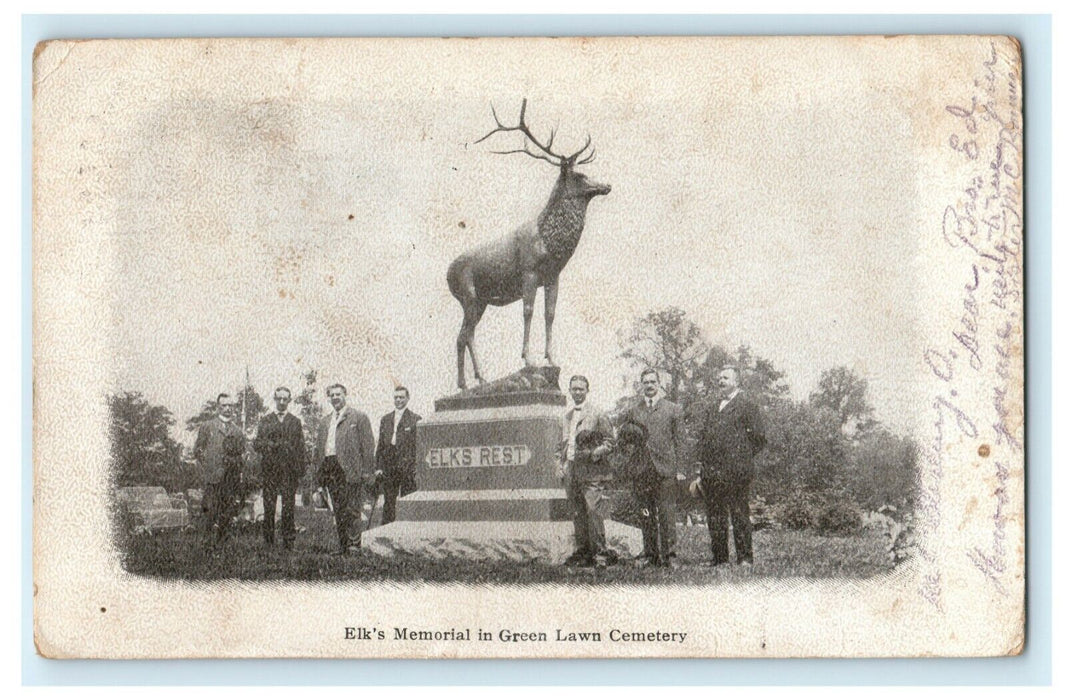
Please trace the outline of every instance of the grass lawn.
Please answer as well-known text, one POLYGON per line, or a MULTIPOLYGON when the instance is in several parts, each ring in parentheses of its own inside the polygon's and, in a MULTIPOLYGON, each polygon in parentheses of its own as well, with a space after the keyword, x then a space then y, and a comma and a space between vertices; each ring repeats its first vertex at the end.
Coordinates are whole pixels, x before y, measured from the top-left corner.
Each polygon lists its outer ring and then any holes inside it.
POLYGON ((705 526, 678 526, 679 558, 673 569, 639 568, 628 562, 604 569, 574 569, 537 563, 479 562, 457 559, 433 560, 412 556, 382 557, 367 552, 341 557, 330 555, 336 540, 329 512, 297 508, 297 525, 306 529, 298 534, 295 549, 289 553, 278 546, 266 547, 254 528, 235 531, 212 557, 203 554, 199 532, 189 531, 130 536, 124 559, 125 568, 132 573, 156 577, 196 580, 234 579, 245 580, 370 580, 522 584, 553 582, 582 584, 663 583, 711 583, 757 577, 866 577, 889 571, 892 565, 882 537, 871 533, 835 538, 781 529, 764 529, 754 534, 755 566, 748 572, 734 565, 706 568, 699 565, 710 558, 709 537, 705 526))

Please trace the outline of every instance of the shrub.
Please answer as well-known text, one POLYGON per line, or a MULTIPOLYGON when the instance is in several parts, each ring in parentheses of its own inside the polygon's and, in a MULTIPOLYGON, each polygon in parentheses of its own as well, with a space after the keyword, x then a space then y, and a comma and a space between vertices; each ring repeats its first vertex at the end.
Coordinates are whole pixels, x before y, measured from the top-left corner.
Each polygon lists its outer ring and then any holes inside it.
POLYGON ((791 494, 782 502, 777 505, 775 519, 786 527, 795 530, 802 530, 813 529, 818 526, 819 505, 817 496, 811 492, 797 491, 791 494))
POLYGON ((813 530, 821 534, 847 534, 856 531, 862 524, 862 513, 857 503, 850 495, 841 490, 820 492, 801 490, 794 492, 775 507, 774 519, 792 530, 813 530))
POLYGON ((862 513, 857 503, 851 497, 839 492, 826 499, 818 513, 817 520, 817 530, 824 534, 849 534, 859 529, 862 523, 862 513))

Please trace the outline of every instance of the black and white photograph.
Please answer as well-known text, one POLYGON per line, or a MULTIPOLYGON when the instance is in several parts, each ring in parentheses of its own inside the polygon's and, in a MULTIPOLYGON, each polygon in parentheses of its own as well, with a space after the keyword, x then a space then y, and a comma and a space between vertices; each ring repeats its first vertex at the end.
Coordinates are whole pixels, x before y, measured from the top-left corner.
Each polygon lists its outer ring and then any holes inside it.
POLYGON ((409 658, 1005 656, 1025 647, 1022 61, 1018 42, 1003 36, 844 37, 465 39, 214 39, 53 41, 39 45, 34 60, 34 635, 41 655, 76 658, 307 657, 409 658))

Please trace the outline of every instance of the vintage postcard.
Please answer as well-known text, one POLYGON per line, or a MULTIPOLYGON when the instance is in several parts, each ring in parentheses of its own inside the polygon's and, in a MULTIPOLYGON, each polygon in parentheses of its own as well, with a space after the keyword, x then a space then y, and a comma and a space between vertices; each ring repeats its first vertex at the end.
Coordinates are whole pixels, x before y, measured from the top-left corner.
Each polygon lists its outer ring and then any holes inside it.
POLYGON ((34 632, 40 654, 63 658, 315 657, 841 657, 1014 655, 1025 647, 1022 67, 1020 44, 1003 35, 858 37, 462 39, 227 39, 52 41, 37 46, 33 69, 34 632))

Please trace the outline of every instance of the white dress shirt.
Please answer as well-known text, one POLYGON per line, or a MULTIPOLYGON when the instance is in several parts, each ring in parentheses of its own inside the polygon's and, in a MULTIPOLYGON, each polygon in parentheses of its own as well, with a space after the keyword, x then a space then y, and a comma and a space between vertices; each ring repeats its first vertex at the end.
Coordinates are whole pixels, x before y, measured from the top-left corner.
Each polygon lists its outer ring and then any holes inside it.
POLYGON ((720 402, 718 410, 721 413, 727 405, 740 393, 740 389, 735 389, 728 397, 720 402))
POLYGON ((391 443, 394 447, 397 443, 398 430, 402 419, 406 411, 406 408, 394 411, 394 415, 393 419, 394 425, 391 439, 391 443))
POLYGON ((336 437, 337 427, 340 421, 341 412, 335 412, 331 419, 328 431, 325 449, 325 456, 336 456, 336 437))
POLYGON ((583 413, 584 404, 580 405, 575 405, 573 409, 569 427, 569 437, 566 457, 568 461, 574 461, 576 453, 576 445, 577 427, 581 420, 583 413))

